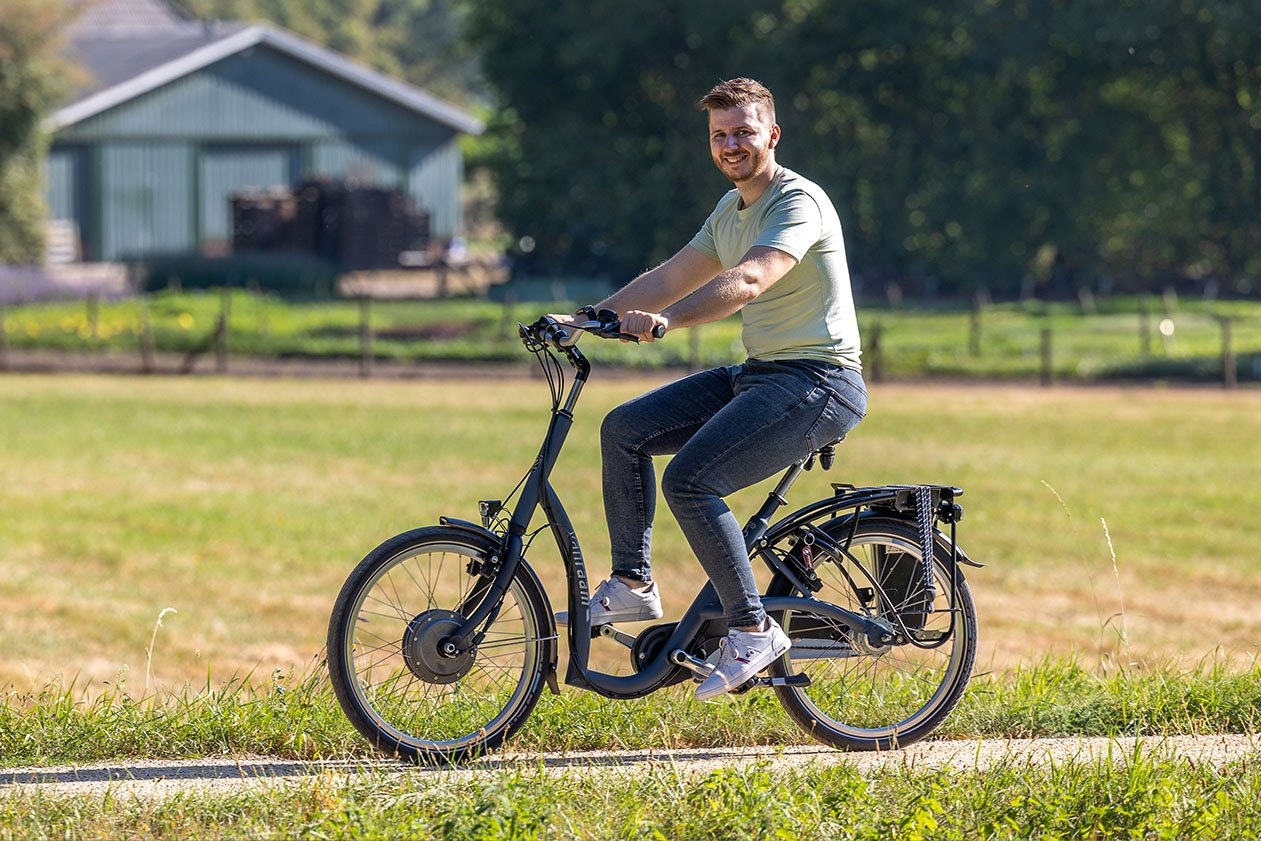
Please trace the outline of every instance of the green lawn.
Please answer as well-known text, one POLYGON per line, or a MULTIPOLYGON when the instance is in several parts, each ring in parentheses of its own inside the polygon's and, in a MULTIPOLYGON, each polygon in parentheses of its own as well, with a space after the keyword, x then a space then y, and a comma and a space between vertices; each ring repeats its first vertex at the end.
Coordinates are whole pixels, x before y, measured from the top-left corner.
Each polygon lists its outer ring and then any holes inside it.
POLYGON ((331 775, 273 790, 186 794, 166 800, 112 796, 75 798, 35 793, 0 798, 0 837, 422 839, 731 839, 938 839, 1123 838, 1146 839, 1255 838, 1261 811, 1256 796, 1261 780, 1255 761, 1219 768, 1185 761, 1157 748, 1122 757, 1114 767, 1070 759, 1049 767, 1030 766, 1018 759, 1000 762, 981 774, 968 769, 927 770, 900 766, 867 775, 852 766, 809 765, 785 769, 771 763, 688 776, 665 764, 627 771, 572 769, 557 774, 529 768, 500 771, 476 778, 420 777, 387 773, 344 781, 331 775))
MULTIPOLYGON (((298 758, 370 755, 334 704, 319 660, 328 612, 341 581, 360 556, 386 536, 445 514, 474 517, 477 498, 504 496, 532 461, 547 413, 542 381, 316 381, 9 375, 0 379, 0 560, 0 766, 112 759, 257 754, 298 758)), ((872 387, 871 413, 841 450, 833 474, 809 473, 793 495, 799 503, 828 492, 827 482, 953 481, 966 489, 961 541, 988 568, 968 572, 981 617, 979 672, 963 702, 937 732, 943 737, 1257 732, 1261 579, 1257 425, 1261 392, 1155 388, 1058 388, 884 384, 872 387)), ((1225 770, 1160 755, 1158 743, 1111 769, 1071 761, 1036 770, 1016 761, 982 774, 902 768, 864 777, 852 768, 755 769, 683 779, 664 771, 601 780, 576 770, 553 778, 510 767, 471 783, 422 785, 389 775, 344 783, 325 777, 272 792, 197 795, 161 802, 14 792, 0 793, 0 836, 184 837, 766 837, 779 829, 801 837, 1244 837, 1257 821, 1255 763, 1225 770)), ((569 688, 560 698, 547 694, 514 745, 526 749, 793 744, 805 740, 766 692, 701 705, 683 686, 633 703, 610 702, 569 688)), ((599 505, 596 429, 604 411, 661 378, 601 377, 597 368, 557 477, 596 573, 607 548, 599 505)), ((668 515, 657 529, 657 566, 668 613, 680 611, 699 584, 699 571, 668 515)), ((536 545, 529 555, 558 601, 562 592, 555 553, 536 545)), ((766 487, 739 495, 736 509, 751 510, 766 487)))
MULTIPOLYGON (((101 681, 213 683, 250 672, 300 671, 319 655, 329 609, 344 577, 362 555, 391 534, 450 515, 475 518, 478 498, 505 497, 533 460, 546 416, 547 389, 540 380, 393 382, 11 376, 0 379, 0 462, 4 467, 0 528, 0 682, 24 688, 54 676, 101 681), (169 607, 152 652, 147 656, 159 614, 169 607)), ((954 483, 966 488, 960 542, 988 568, 970 572, 983 623, 980 663, 1002 668, 1051 654, 1085 654, 1093 659, 1192 662, 1217 650, 1247 660, 1261 637, 1261 563, 1258 559, 1261 437, 1255 435, 1261 392, 884 385, 872 388, 871 413, 841 449, 833 474, 809 473, 792 494, 800 504, 829 492, 828 481, 868 484, 915 481, 954 483)), ((590 559, 608 556, 599 493, 597 428, 606 409, 660 380, 605 378, 597 372, 584 397, 558 479, 590 559)), ((700 572, 667 512, 661 516, 655 550, 667 611, 681 611, 699 586, 700 572)), ((529 556, 559 602, 563 585, 555 550, 537 542, 529 556)), ((736 496, 735 510, 752 512, 766 487, 736 496)))
MULTIPOLYGON (((1261 302, 1106 298, 1088 308, 1077 304, 1036 302, 989 304, 975 321, 969 307, 900 308, 859 306, 868 365, 891 377, 953 377, 1036 380, 1044 375, 1043 334, 1050 330, 1049 374, 1062 381, 1089 381, 1113 379, 1222 381, 1222 317, 1230 318, 1236 376, 1240 382, 1261 381, 1261 302)), ((159 293, 145 299, 29 305, 6 309, 0 324, 9 347, 138 352, 147 329, 156 350, 185 353, 199 347, 206 351, 226 300, 219 292, 159 293)), ((569 311, 574 302, 500 304, 478 300, 373 301, 368 316, 373 335, 371 351, 375 358, 401 360, 514 360, 521 357, 515 326, 546 311, 569 311)), ((357 301, 297 303, 238 290, 227 297, 228 347, 231 354, 291 358, 359 358, 363 310, 357 301)), ((738 318, 671 337, 648 348, 627 348, 611 343, 588 342, 596 359, 636 368, 725 363, 741 359, 738 318)))

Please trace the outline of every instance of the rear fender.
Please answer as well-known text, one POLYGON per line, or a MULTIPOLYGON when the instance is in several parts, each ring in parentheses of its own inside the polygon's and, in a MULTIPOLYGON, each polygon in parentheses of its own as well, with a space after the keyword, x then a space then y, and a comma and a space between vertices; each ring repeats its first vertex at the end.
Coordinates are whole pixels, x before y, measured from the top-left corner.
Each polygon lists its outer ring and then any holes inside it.
MULTIPOLYGON (((820 523, 815 523, 816 517, 811 517, 811 523, 835 539, 842 539, 853 528, 856 518, 859 522, 871 519, 899 519, 904 520, 914 526, 916 522, 914 516, 897 515, 889 508, 876 508, 832 518, 820 523)), ((986 565, 972 559, 959 544, 952 545, 949 537, 939 529, 934 528, 934 540, 947 557, 952 556, 952 549, 957 554, 958 562, 969 567, 982 568, 986 565)), ((799 522, 793 524, 786 520, 772 526, 765 538, 767 542, 773 544, 803 524, 799 522)), ((825 516, 830 512, 826 510, 819 512, 819 516, 825 516)))

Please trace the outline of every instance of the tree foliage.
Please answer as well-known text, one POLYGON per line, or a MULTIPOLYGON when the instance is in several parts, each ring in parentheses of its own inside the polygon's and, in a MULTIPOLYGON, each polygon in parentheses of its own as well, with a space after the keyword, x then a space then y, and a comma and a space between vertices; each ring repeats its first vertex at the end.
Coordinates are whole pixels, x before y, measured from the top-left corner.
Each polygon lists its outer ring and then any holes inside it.
POLYGON ((64 23, 64 8, 47 0, 5 0, 4 10, 0 17, 0 263, 33 264, 41 260, 44 242, 43 225, 46 214, 43 198, 42 163, 46 142, 40 122, 61 95, 63 74, 55 57, 58 35, 64 23))
POLYGON ((914 4, 885 0, 787 0, 714 4, 628 4, 602 0, 482 0, 471 7, 468 32, 503 107, 492 124, 493 152, 487 159, 501 190, 501 217, 515 234, 531 238, 535 248, 520 261, 525 271, 633 274, 686 243, 724 186, 709 163, 697 100, 718 78, 750 74, 774 89, 784 131, 778 159, 828 188, 843 215, 854 273, 873 287, 891 281, 927 291, 1068 292, 1081 285, 1139 288, 1181 279, 1247 288, 1261 270, 1261 32, 1244 4, 1214 0, 943 0, 914 4))
MULTIPOLYGON (((555 274, 603 274, 622 281, 686 244, 726 184, 709 162, 697 99, 720 78, 754 75, 775 90, 783 132, 778 158, 829 190, 845 223, 852 270, 871 293, 890 283, 915 291, 1069 294, 1079 287, 1143 289, 1176 281, 1237 292, 1261 291, 1261 38, 1256 3, 1221 0, 731 0, 722 4, 573 0, 175 0, 194 17, 272 22, 457 102, 493 111, 488 135, 470 148, 473 166, 487 168, 497 185, 501 222, 531 250, 517 254, 520 271, 555 274)), ((0 255, 34 254, 38 218, 36 115, 49 108, 55 85, 45 61, 58 7, 40 0, 4 0, 0 38, 0 255)))
POLYGON ((468 105, 480 105, 488 98, 476 59, 460 36, 468 0, 176 0, 178 6, 195 19, 267 21, 352 57, 383 72, 421 86, 432 93, 468 105))

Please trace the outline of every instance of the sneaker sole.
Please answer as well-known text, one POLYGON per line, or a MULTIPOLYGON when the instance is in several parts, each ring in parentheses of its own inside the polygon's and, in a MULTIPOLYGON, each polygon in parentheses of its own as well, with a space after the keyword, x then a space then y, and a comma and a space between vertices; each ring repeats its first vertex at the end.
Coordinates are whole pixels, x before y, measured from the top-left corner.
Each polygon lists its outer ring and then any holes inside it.
POLYGON ((754 664, 750 664, 728 683, 715 681, 714 686, 707 689, 706 685, 713 677, 708 678, 695 690, 694 697, 698 700, 709 700, 734 691, 764 670, 790 650, 792 641, 785 640, 785 645, 772 648, 772 656, 768 657, 764 663, 754 668, 754 664))

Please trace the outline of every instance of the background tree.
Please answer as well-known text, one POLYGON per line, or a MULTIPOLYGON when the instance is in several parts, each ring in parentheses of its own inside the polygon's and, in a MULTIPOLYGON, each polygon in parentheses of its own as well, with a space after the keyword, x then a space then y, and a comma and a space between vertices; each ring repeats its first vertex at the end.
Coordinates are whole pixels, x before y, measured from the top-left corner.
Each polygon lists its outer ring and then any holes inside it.
POLYGON ((420 86, 437 95, 475 108, 486 104, 488 96, 476 56, 460 36, 470 0, 176 0, 185 13, 197 19, 267 21, 354 58, 381 71, 420 86))
POLYGON ((64 74, 55 56, 58 34, 64 24, 64 9, 60 4, 46 0, 5 0, 4 12, 0 17, 0 263, 30 264, 40 262, 43 256, 45 210, 42 169, 47 140, 41 129, 41 121, 56 103, 62 91, 64 74))
POLYGON ((520 263, 523 271, 633 274, 686 242, 724 185, 708 167, 694 102, 717 78, 751 74, 777 90, 783 137, 779 160, 817 180, 834 196, 847 228, 852 267, 871 292, 893 283, 923 292, 1070 293, 1081 287, 1142 288, 1177 278, 1245 291, 1261 268, 1257 178, 1261 141, 1260 34, 1241 5, 1224 1, 941 0, 909 5, 888 0, 802 0, 646 9, 605 1, 482 0, 470 8, 469 34, 504 109, 493 122, 490 164, 502 191, 501 215, 511 230, 536 244, 520 263))
POLYGON ((489 128, 496 143, 486 160, 498 183, 500 219, 517 235, 529 237, 536 246, 517 263, 526 272, 601 274, 625 278, 668 256, 691 237, 722 190, 728 187, 708 162, 705 115, 697 109, 697 100, 714 82, 745 64, 741 57, 752 55, 756 34, 745 26, 760 3, 743 0, 725 3, 720 12, 705 4, 663 4, 657 7, 595 0, 509 0, 476 4, 470 16, 469 34, 502 105, 489 128))
POLYGON ((1255 5, 1230 2, 1163 0, 1115 9, 1103 0, 1093 0, 1097 14, 1109 16, 1094 32, 1094 61, 1104 82, 1100 97, 1133 113, 1138 129, 1119 139, 1113 157, 1102 163, 1114 195, 1131 195, 1133 200, 1112 208, 1100 233, 1100 250, 1106 264, 1117 273, 1128 271, 1150 281, 1164 282, 1182 274, 1203 283, 1229 287, 1252 282, 1261 271, 1261 28, 1257 26, 1255 5))
POLYGON ((1261 40, 1253 5, 1232 0, 869 0, 732 0, 723 4, 548 0, 180 0, 197 17, 266 19, 463 104, 491 111, 489 134, 468 147, 470 168, 490 171, 499 193, 499 216, 516 241, 533 244, 515 263, 521 272, 628 277, 667 257, 692 235, 726 184, 709 164, 697 98, 722 77, 754 75, 776 91, 784 134, 779 160, 820 182, 834 198, 846 227, 851 266, 864 292, 897 288, 920 294, 1072 294, 1080 289, 1146 289, 1176 282, 1204 291, 1255 292, 1261 267, 1261 40))

